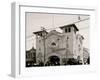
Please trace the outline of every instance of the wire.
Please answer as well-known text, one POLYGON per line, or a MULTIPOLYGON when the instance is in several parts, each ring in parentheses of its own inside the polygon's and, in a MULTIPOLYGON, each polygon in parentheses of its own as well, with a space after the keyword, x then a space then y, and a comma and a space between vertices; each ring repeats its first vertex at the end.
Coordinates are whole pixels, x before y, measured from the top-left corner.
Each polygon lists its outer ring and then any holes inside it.
MULTIPOLYGON (((88 27, 79 28, 79 30, 84 30, 84 29, 88 29, 89 28, 89 26, 88 27)), ((32 38, 32 39, 36 37, 33 37, 33 35, 27 36, 26 39, 28 38, 29 39, 29 38, 32 38), (33 38, 32 38, 33 37, 33 38)))
MULTIPOLYGON (((84 21, 89 20, 91 18, 86 18, 86 19, 76 21, 76 22, 71 23, 69 24, 74 24, 84 21)), ((45 30, 51 30, 59 28, 60 27, 54 27, 56 28, 51 28, 45 30)))
MULTIPOLYGON (((82 20, 81 19, 75 22, 69 24, 74 24, 84 21, 89 20, 91 18, 87 18, 82 20)), ((44 29, 47 30, 51 30, 59 28, 59 27, 53 27, 55 28, 44 29)), ((31 36, 27 36, 26 38, 30 38, 34 36, 35 35, 29 35, 31 36)), ((85 28, 80 28, 80 30, 83 29, 87 29, 89 27, 83 27, 85 28)), ((52 25, 54 26, 54 21, 53 23, 52 25)), ((53 15, 53 20, 54 20, 54 16, 53 15)))

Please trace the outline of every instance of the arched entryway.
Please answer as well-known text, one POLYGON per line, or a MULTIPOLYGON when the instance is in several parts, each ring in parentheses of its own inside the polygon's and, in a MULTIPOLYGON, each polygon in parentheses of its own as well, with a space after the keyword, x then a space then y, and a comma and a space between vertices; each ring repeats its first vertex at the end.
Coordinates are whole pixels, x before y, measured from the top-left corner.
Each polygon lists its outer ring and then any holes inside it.
POLYGON ((50 56, 48 59, 47 63, 46 61, 46 66, 55 66, 60 65, 60 58, 57 56, 50 56))

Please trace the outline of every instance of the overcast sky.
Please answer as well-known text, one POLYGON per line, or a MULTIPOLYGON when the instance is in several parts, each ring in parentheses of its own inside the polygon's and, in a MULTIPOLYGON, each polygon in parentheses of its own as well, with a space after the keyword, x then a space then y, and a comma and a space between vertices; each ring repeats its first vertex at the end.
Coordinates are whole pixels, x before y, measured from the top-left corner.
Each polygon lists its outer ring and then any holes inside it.
MULTIPOLYGON (((40 13, 26 13, 26 50, 28 50, 32 48, 32 46, 36 47, 35 44, 35 34, 34 36, 33 32, 40 31, 41 29, 41 27, 46 27, 44 28, 49 29, 61 26, 73 23, 73 22, 77 22, 78 21, 78 17, 79 15, 73 15, 69 14, 71 15, 67 14, 66 15, 62 14, 54 14, 40 13)), ((82 21, 78 23, 76 23, 76 25, 79 29, 79 30, 78 34, 79 33, 84 36, 85 40, 84 38, 83 44, 84 42, 83 46, 87 48, 89 48, 89 20, 84 20, 86 21, 82 21)), ((89 18, 89 16, 81 15, 80 16, 80 18, 81 20, 89 18)), ((58 28, 55 30, 60 31, 62 31, 58 28)), ((47 30, 49 31, 51 30, 47 30)))

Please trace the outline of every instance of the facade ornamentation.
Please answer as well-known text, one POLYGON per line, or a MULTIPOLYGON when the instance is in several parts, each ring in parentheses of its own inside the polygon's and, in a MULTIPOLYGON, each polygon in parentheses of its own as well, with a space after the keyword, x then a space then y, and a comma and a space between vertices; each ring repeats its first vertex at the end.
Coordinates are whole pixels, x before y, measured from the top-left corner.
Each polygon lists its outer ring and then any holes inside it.
POLYGON ((77 31, 79 31, 79 30, 76 26, 75 24, 69 24, 71 25, 67 25, 59 27, 62 31, 62 33, 55 30, 53 30, 49 32, 46 31, 46 30, 35 32, 33 33, 36 34, 36 61, 38 62, 39 60, 43 61, 45 65, 49 63, 60 64, 64 65, 69 63, 71 59, 73 62, 73 59, 77 61, 77 60, 80 61, 81 64, 84 64, 83 57, 84 56, 83 53, 83 41, 84 37, 82 35, 78 34, 77 35, 77 31), (39 57, 40 54, 41 56, 41 58, 37 58, 39 57))

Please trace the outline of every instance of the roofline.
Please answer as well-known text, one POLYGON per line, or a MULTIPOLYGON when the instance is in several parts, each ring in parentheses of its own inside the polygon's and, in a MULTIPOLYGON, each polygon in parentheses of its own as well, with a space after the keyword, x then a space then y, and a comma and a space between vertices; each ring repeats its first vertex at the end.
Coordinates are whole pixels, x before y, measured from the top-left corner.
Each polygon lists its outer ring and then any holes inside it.
POLYGON ((65 27, 71 26, 69 27, 73 26, 78 32, 79 30, 76 26, 75 24, 69 24, 67 25, 61 26, 60 29, 63 29, 65 27))
MULTIPOLYGON (((43 32, 42 29, 41 31, 33 32, 33 34, 35 34, 43 32)), ((46 30, 44 31, 47 33, 48 33, 46 30)))

